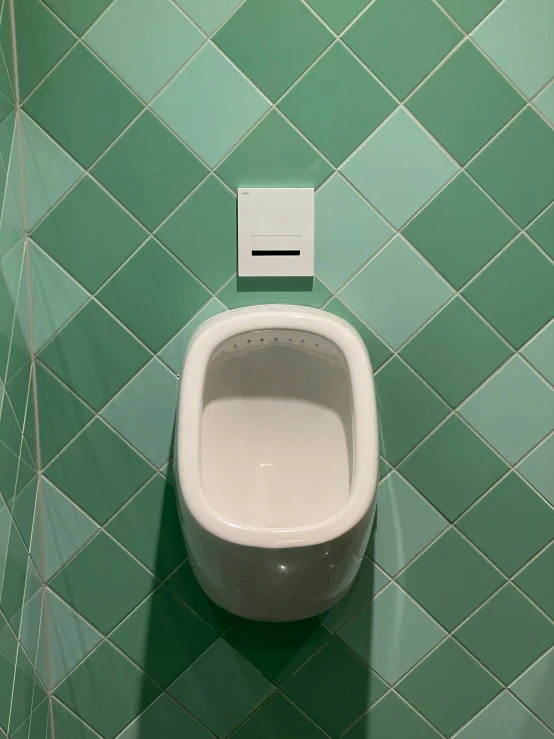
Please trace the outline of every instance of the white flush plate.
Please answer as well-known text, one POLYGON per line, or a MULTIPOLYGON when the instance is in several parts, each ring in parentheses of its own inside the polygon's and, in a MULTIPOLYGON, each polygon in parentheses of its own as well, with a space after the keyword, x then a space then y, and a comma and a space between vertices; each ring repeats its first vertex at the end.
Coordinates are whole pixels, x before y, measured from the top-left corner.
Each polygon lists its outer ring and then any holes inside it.
POLYGON ((314 188, 240 188, 238 194, 238 276, 314 276, 314 188))

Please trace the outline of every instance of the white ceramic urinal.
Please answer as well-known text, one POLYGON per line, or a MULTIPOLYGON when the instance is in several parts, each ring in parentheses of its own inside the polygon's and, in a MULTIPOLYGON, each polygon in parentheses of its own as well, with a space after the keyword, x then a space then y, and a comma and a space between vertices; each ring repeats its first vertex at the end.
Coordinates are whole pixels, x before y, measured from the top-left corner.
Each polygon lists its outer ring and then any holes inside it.
POLYGON ((189 345, 180 384, 175 457, 181 519, 192 568, 203 590, 218 605, 245 618, 273 621, 290 621, 309 617, 331 608, 350 588, 365 551, 373 519, 378 466, 378 433, 372 370, 364 344, 355 330, 344 320, 320 310, 287 305, 271 305, 233 310, 209 319, 195 333, 189 345))

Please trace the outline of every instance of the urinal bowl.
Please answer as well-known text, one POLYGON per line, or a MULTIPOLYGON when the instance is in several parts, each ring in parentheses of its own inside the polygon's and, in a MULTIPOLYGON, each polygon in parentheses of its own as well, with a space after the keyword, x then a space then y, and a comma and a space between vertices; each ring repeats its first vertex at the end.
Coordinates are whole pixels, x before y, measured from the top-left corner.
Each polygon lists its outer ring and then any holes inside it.
POLYGON ((210 319, 199 328, 189 344, 180 384, 175 456, 180 515, 191 566, 203 590, 217 604, 238 615, 255 620, 288 621, 310 617, 329 609, 348 591, 359 568, 373 521, 378 462, 377 423, 372 373, 365 346, 353 328, 338 317, 315 309, 278 305, 233 310, 210 319))

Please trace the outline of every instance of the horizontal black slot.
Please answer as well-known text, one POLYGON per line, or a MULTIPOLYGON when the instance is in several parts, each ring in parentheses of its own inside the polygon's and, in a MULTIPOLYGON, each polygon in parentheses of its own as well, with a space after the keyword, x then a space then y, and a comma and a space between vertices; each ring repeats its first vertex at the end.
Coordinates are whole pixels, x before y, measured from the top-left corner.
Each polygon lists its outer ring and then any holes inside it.
POLYGON ((252 256, 300 256, 300 250, 252 250, 252 256))

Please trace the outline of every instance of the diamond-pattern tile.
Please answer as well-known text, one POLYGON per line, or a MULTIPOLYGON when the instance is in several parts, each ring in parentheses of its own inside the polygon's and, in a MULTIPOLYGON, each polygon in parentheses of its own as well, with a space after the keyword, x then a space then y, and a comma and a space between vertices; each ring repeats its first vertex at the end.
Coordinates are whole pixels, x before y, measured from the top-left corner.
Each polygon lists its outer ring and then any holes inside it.
POLYGON ((232 12, 240 4, 240 0, 213 0, 209 3, 205 3, 204 0, 176 0, 177 4, 197 23, 206 34, 211 34, 232 12))
POLYGON ((363 10, 368 3, 368 0, 344 0, 338 4, 332 0, 307 0, 309 4, 330 27, 338 34, 363 10))
POLYGON ((66 0, 45 0, 45 4, 49 7, 78 35, 82 35, 106 8, 110 4, 110 0, 90 0, 85 4, 75 4, 66 0))
POLYGON ((523 356, 530 361, 533 366, 552 384, 554 384, 554 320, 538 334, 533 339, 522 351, 523 356))
POLYGON ((345 739, 366 739, 373 736, 385 739, 394 739, 401 736, 408 736, 414 739, 437 739, 441 736, 405 702, 393 692, 389 692, 381 701, 368 712, 345 733, 345 739))
POLYGON ((531 225, 527 230, 528 233, 544 250, 548 254, 554 259, 554 206, 551 205, 543 211, 540 215, 531 225))
MULTIPOLYGON (((212 739, 212 734, 200 724, 187 712, 165 693, 162 693, 151 705, 132 722, 128 726, 120 736, 120 739, 136 739, 140 736, 151 737, 162 736, 166 739, 180 739, 185 736, 189 739, 212 739)), ((74 739, 72 735, 61 739, 74 739)), ((82 739, 88 739, 88 737, 82 737, 82 739)))
POLYGON ((531 739, 550 739, 551 733, 528 711, 512 696, 507 691, 493 701, 466 726, 462 730, 457 736, 461 739, 480 739, 484 736, 496 736, 508 739, 517 739, 522 736, 531 739))
POLYGON ((337 298, 333 298, 325 307, 325 310, 334 314, 347 321, 357 330, 365 344, 371 363, 373 370, 376 371, 392 354, 391 350, 377 337, 375 333, 354 314, 337 298))
POLYGON ((468 33, 494 8, 499 4, 500 0, 438 0, 442 6, 461 27, 468 33))
POLYGON ((322 731, 299 710, 285 698, 281 694, 277 693, 264 703, 261 708, 242 724, 234 734, 233 739, 258 739, 262 736, 271 736, 271 739, 288 739, 293 736, 305 739, 324 739, 327 735, 322 731))
POLYGON ((554 650, 550 650, 511 686, 511 690, 545 723, 554 731, 554 710, 548 692, 544 690, 544 686, 550 685, 554 676, 554 650))
POLYGON ((551 544, 525 567, 517 576, 514 581, 524 592, 552 618, 554 618, 554 589, 543 586, 550 580, 554 565, 554 546, 551 544))
POLYGON ((535 107, 554 125, 554 83, 551 82, 538 96, 533 102, 535 107))
POLYGON ((554 435, 551 435, 527 456, 518 466, 518 471, 554 506, 554 486, 551 484, 554 479, 554 435))

